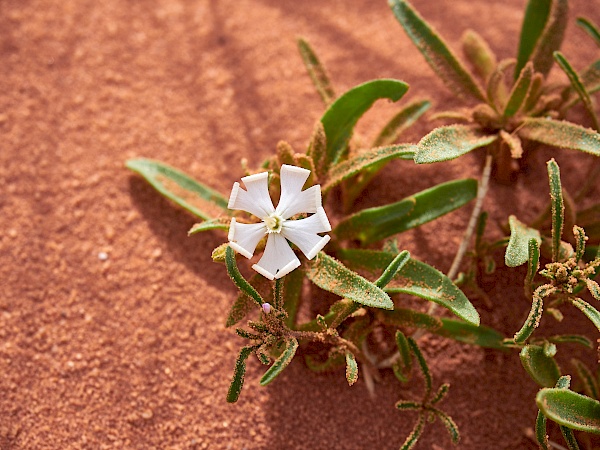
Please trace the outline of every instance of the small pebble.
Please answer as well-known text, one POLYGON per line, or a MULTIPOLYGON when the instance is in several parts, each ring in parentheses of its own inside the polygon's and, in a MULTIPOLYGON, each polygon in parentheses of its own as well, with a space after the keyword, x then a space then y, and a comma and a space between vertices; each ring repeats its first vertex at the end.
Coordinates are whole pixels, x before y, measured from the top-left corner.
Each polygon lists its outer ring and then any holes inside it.
POLYGON ((108 254, 105 252, 99 252, 98 255, 98 259, 102 261, 106 261, 108 258, 108 254))

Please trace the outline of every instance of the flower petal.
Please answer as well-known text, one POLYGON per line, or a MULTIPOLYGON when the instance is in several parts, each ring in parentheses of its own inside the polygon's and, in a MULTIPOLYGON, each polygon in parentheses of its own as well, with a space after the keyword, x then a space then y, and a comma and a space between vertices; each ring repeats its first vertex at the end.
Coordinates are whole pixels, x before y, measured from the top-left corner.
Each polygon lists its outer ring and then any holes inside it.
POLYGON ((289 240, 297 246, 305 255, 309 259, 314 258, 319 251, 329 242, 330 236, 321 236, 316 233, 331 231, 331 227, 327 217, 323 208, 321 206, 314 215, 304 219, 288 221, 284 222, 281 233, 289 240))
POLYGON ((238 223, 235 218, 232 218, 229 229, 228 239, 233 249, 247 258, 251 258, 259 242, 266 235, 266 227, 264 223, 246 224, 238 223))
POLYGON ((284 237, 280 234, 274 233, 270 233, 268 237, 264 253, 258 263, 253 265, 253 269, 269 279, 280 278, 292 271, 300 265, 299 260, 284 237))
POLYGON ((228 205, 228 209, 242 210, 250 213, 261 219, 265 218, 275 210, 271 200, 268 188, 268 171, 253 175, 244 177, 243 176, 242 180, 247 190, 242 190, 239 183, 234 183, 228 205))
POLYGON ((298 213, 311 213, 316 212, 317 208, 321 206, 321 195, 320 186, 316 185, 304 191, 301 190, 310 174, 309 170, 285 164, 281 166, 280 176, 281 182, 281 194, 279 203, 276 211, 282 218, 286 219, 298 213))

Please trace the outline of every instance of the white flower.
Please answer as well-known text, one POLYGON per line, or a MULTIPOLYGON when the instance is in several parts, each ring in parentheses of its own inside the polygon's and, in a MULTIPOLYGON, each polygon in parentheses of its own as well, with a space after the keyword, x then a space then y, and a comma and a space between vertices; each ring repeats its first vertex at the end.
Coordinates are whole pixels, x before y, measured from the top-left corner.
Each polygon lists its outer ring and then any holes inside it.
POLYGON ((246 224, 237 222, 233 217, 231 221, 228 238, 230 247, 247 258, 251 258, 259 242, 264 236, 268 235, 264 253, 258 262, 252 268, 269 279, 281 278, 299 266, 300 262, 286 239, 295 244, 308 259, 312 259, 330 240, 330 236, 321 236, 316 234, 331 231, 331 227, 321 203, 320 185, 316 185, 302 191, 302 187, 308 178, 310 171, 299 167, 283 164, 280 171, 281 187, 281 194, 278 206, 274 208, 268 189, 268 173, 265 172, 241 178, 247 190, 243 190, 237 182, 233 186, 228 205, 230 209, 245 211, 261 219, 260 223, 246 224), (315 213, 309 217, 298 220, 287 220, 298 213, 315 213))

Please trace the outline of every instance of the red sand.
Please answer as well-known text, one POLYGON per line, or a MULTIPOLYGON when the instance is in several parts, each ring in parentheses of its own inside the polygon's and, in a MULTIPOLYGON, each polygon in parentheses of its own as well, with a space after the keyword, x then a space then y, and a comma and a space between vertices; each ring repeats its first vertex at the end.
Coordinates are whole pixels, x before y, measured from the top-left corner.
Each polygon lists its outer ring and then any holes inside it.
MULTIPOLYGON (((420 381, 403 388, 389 371, 377 387, 377 401, 370 401, 362 379, 350 389, 341 371, 323 376, 311 373, 298 357, 274 384, 262 389, 257 383, 264 369, 252 358, 240 402, 231 406, 224 401, 240 339, 222 325, 236 292, 223 267, 211 262, 210 251, 225 240, 218 232, 186 237, 195 219, 158 196, 145 182, 122 167, 126 158, 151 157, 181 168, 225 194, 242 174, 240 158, 255 166, 272 153, 281 138, 302 151, 323 108, 295 49, 295 36, 303 35, 315 46, 340 92, 372 78, 395 77, 412 85, 403 102, 421 97, 431 98, 439 111, 453 106, 453 100, 406 37, 383 0, 310 2, 265 0, 217 1, 148 0, 143 2, 63 0, 4 0, 0 5, 0 262, 0 449, 398 449, 416 417, 394 409, 395 400, 419 396, 420 381)), ((428 336, 421 342, 437 383, 449 382, 452 388, 442 407, 459 423, 462 449, 535 449, 525 432, 534 425, 536 385, 523 372, 517 354, 488 351, 428 336)), ((514 55, 526 0, 433 2, 413 0, 416 7, 458 51, 461 31, 470 26, 483 35, 503 59, 514 55)), ((491 213, 489 236, 499 237, 498 223, 513 213, 528 221, 543 208, 548 194, 544 161, 555 155, 562 168, 564 186, 576 190, 590 158, 567 151, 538 151, 529 173, 511 187, 493 183, 484 207, 491 213)), ((470 155, 448 164, 418 167, 409 162, 396 162, 387 167, 357 207, 380 205, 446 180, 479 174, 481 157, 470 155)), ((494 305, 492 310, 475 298, 483 322, 512 336, 530 308, 521 288, 522 271, 500 269, 485 282, 494 305)), ((447 271, 469 213, 467 208, 399 237, 401 245, 419 258, 447 271)), ((572 18, 563 51, 578 70, 599 56, 594 43, 572 24, 576 15, 585 14, 600 24, 597 5, 579 0, 572 2, 572 18)), ((358 127, 368 137, 398 106, 379 102, 358 127)), ((452 446, 440 422, 429 426, 418 448, 446 449, 452 446)), ((556 329, 596 332, 577 312, 568 311, 562 325, 543 323, 556 329)), ((423 121, 404 138, 415 141, 434 126, 423 121)), ((558 350, 565 373, 572 373, 570 346, 558 350)))

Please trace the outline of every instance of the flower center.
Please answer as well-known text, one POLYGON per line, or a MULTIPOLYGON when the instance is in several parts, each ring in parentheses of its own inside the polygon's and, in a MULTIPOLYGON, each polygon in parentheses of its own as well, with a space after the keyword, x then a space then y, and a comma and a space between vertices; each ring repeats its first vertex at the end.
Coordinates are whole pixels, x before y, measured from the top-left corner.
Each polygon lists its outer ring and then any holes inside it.
POLYGON ((273 212, 267 217, 263 219, 264 222, 267 228, 267 233, 280 233, 283 225, 284 219, 275 212, 273 212))

